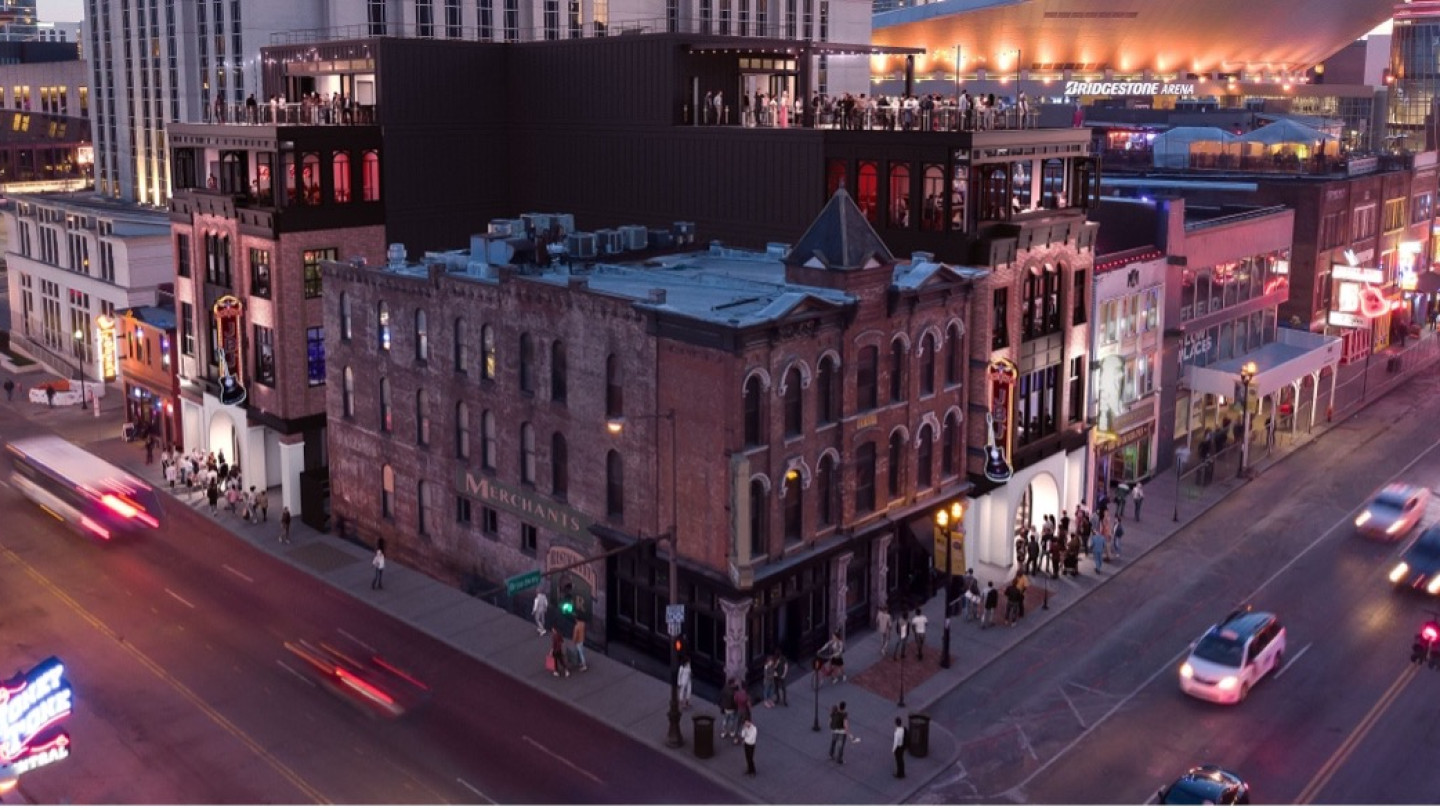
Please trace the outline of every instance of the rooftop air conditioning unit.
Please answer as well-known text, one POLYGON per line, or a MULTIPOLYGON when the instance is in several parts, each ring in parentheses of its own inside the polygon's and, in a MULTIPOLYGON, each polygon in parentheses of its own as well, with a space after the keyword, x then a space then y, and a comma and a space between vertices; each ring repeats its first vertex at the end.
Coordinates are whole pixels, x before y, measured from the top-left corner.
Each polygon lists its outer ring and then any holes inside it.
POLYGON ((695 226, 693 222, 677 221, 672 225, 672 231, 675 235, 677 245, 689 245, 694 243, 695 239, 695 226))
POLYGON ((649 248, 657 250, 668 249, 674 246, 674 236, 669 231, 662 228, 653 228, 648 230, 648 242, 649 248))
POLYGON ((634 225, 628 225, 618 228, 624 240, 626 249, 631 250, 642 250, 646 249, 648 241, 648 231, 644 226, 634 225))
POLYGON ((597 257, 597 237, 595 233, 581 232, 569 232, 566 237, 567 248, 569 255, 575 258, 590 259, 597 257))
POLYGON ((551 224, 558 227, 563 234, 569 234, 575 232, 574 215, 565 213, 556 213, 551 215, 551 224))
POLYGON ((600 229, 595 232, 601 254, 606 255, 615 255, 621 253, 625 250, 623 236, 619 231, 612 229, 600 229))
POLYGON ((512 237, 525 235, 525 225, 523 221, 516 219, 492 219, 489 224, 489 235, 499 237, 512 237))

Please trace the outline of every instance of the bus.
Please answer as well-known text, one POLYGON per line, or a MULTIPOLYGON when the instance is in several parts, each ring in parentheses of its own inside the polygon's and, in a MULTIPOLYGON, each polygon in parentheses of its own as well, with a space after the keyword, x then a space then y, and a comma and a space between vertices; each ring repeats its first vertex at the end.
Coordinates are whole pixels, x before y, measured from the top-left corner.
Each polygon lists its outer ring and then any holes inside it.
POLYGON ((12 480, 17 489, 51 515, 101 540, 110 540, 122 535, 159 527, 162 514, 159 497, 153 488, 135 476, 58 437, 46 436, 16 440, 6 445, 13 468, 12 480))

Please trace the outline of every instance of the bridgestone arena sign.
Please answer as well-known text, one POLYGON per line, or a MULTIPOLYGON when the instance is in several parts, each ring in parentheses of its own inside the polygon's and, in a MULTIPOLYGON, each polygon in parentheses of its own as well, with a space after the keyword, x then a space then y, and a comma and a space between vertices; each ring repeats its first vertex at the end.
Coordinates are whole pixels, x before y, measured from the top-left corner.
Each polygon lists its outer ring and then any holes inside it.
POLYGON ((1128 82, 1096 82, 1070 81, 1066 83, 1064 94, 1068 96, 1093 95, 1118 96, 1144 96, 1167 95, 1190 96, 1194 94, 1195 87, 1194 83, 1128 82))

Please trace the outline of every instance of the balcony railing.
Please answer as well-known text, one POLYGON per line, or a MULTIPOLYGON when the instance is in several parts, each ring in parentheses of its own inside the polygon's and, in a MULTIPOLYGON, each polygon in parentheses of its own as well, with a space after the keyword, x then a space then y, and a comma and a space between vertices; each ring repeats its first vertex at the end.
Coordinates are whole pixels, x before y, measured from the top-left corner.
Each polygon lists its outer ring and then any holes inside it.
POLYGON ((797 27, 784 25, 783 21, 767 19, 763 24, 753 19, 742 22, 736 16, 724 21, 717 15, 707 20, 659 17, 584 23, 573 27, 563 20, 553 26, 449 26, 442 23, 427 25, 388 23, 384 25, 362 24, 321 28, 297 29, 270 34, 270 46, 298 45, 381 38, 424 39, 441 39, 498 42, 532 42, 665 33, 700 34, 793 40, 798 47, 803 44, 797 27))
POLYGON ((812 128, 846 130, 940 132, 1037 129, 1039 110, 1032 108, 1024 110, 1014 106, 960 111, 952 99, 942 99, 935 109, 908 111, 894 106, 884 107, 873 106, 845 111, 831 98, 826 103, 817 109, 811 104, 792 102, 788 111, 782 112, 777 105, 766 104, 756 109, 754 103, 740 104, 737 112, 735 102, 725 102, 718 110, 712 105, 701 104, 700 120, 696 123, 691 105, 686 103, 681 106, 681 123, 756 128, 812 128))
POLYGON ((373 125, 377 120, 378 106, 371 104, 355 104, 343 99, 337 102, 327 98, 317 102, 273 101, 257 101, 253 107, 247 102, 228 102, 209 105, 205 111, 203 123, 213 124, 268 125, 373 125))

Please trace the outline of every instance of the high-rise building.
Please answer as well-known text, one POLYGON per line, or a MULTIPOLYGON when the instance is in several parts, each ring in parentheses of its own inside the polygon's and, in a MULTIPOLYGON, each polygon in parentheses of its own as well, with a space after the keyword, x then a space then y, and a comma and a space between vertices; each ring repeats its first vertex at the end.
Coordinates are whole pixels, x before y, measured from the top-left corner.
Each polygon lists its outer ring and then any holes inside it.
POLYGON ((36 0, 0 0, 0 41, 28 40, 34 38, 37 32, 36 19, 36 0))
POLYGON ((1416 0, 1396 5, 1391 43, 1390 62, 1385 81, 1390 87, 1388 123, 1391 136, 1391 148, 1411 152, 1435 149, 1437 145, 1437 119, 1435 103, 1440 86, 1440 67, 1436 64, 1440 50, 1436 44, 1440 37, 1440 3, 1435 0, 1416 0))

